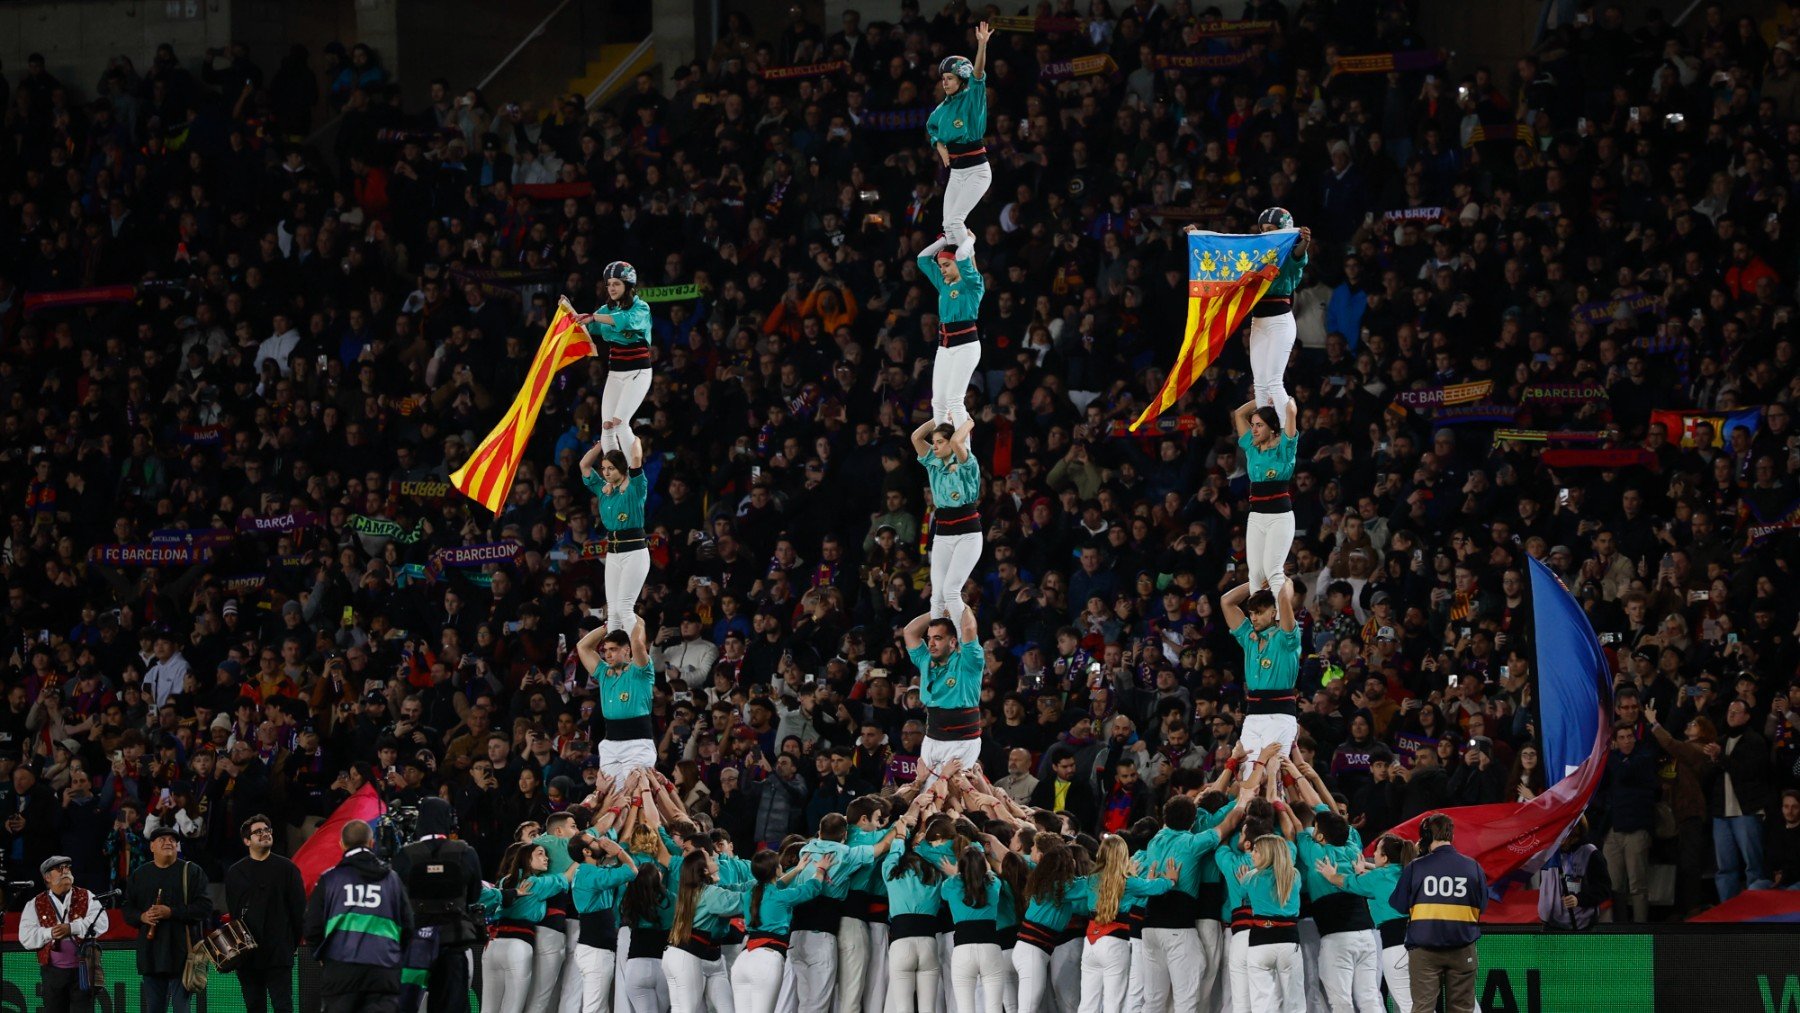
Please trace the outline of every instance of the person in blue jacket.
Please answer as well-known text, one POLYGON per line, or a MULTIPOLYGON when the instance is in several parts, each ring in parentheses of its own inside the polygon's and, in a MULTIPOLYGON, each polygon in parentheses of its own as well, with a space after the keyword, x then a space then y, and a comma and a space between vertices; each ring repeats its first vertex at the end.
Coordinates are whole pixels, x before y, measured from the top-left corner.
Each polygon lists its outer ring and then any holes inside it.
POLYGON ((1457 851, 1453 845, 1454 823, 1445 813, 1433 813, 1420 822, 1421 855, 1405 867, 1389 899, 1389 907, 1408 916, 1405 944, 1407 948, 1414 1013, 1434 1008, 1440 991, 1446 993, 1449 1013, 1475 1013, 1475 991, 1478 960, 1476 945, 1481 935, 1479 919, 1487 901, 1487 879, 1481 864, 1457 851))
POLYGON ((590 336, 603 342, 608 352, 608 369, 601 402, 602 442, 608 450, 622 450, 633 441, 631 422, 650 389, 652 379, 650 342, 651 322, 649 307, 637 294, 638 274, 632 264, 616 260, 603 267, 602 276, 607 292, 607 302, 600 310, 575 317, 575 323, 584 327, 590 336))

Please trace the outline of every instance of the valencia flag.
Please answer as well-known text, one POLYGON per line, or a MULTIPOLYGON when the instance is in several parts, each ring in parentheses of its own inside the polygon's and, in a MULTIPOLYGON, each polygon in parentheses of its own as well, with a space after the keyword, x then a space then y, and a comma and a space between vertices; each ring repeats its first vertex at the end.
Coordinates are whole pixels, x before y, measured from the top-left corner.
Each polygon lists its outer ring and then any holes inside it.
POLYGON ((1157 396, 1130 427, 1134 432, 1173 406, 1220 354, 1226 342, 1278 275, 1300 234, 1292 228, 1254 235, 1233 235, 1201 231, 1188 234, 1189 284, 1186 335, 1176 361, 1157 396))
POLYGON ((498 515, 503 506, 554 375, 563 368, 595 353, 595 345, 585 329, 574 321, 574 309, 565 301, 561 301, 532 362, 526 381, 502 419, 476 449, 462 468, 450 476, 450 483, 461 492, 498 515))

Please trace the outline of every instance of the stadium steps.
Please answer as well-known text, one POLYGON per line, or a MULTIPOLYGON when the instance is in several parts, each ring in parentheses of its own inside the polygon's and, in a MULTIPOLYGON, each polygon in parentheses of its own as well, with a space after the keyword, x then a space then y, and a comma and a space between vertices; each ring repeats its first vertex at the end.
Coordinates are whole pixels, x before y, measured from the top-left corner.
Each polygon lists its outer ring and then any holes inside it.
POLYGON ((637 74, 647 71, 658 63, 654 45, 645 48, 639 53, 639 42, 603 44, 596 60, 588 62, 583 76, 570 82, 569 91, 588 97, 590 105, 603 103, 629 86, 637 74), (596 95, 595 90, 606 85, 604 93, 596 95))

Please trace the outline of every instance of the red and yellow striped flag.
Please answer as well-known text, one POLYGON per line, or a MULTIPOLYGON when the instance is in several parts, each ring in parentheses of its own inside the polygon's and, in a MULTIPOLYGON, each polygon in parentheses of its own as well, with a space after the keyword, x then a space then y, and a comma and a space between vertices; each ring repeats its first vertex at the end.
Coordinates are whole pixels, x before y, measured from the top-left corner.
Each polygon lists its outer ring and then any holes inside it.
POLYGON ((1298 229, 1286 229, 1255 235, 1231 235, 1201 231, 1188 234, 1190 273, 1186 335, 1178 356, 1157 396, 1129 428, 1134 432, 1173 406, 1220 354, 1224 344, 1277 276, 1298 237, 1298 229))
POLYGON ((502 419, 484 439, 462 468, 450 476, 450 483, 461 492, 498 515, 503 506, 549 388, 550 381, 559 370, 595 353, 595 344, 584 328, 574 322, 575 310, 565 300, 560 303, 532 362, 526 381, 502 419))

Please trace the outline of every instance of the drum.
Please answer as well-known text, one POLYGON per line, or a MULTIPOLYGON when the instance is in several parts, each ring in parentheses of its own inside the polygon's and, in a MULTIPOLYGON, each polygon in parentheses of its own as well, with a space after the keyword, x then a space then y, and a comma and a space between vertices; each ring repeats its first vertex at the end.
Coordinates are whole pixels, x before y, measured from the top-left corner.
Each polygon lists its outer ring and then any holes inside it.
POLYGON ((203 938, 203 945, 210 960, 223 972, 231 972, 248 952, 255 949, 258 944, 245 924, 240 921, 234 920, 225 923, 203 938))

